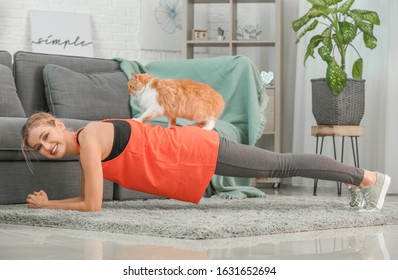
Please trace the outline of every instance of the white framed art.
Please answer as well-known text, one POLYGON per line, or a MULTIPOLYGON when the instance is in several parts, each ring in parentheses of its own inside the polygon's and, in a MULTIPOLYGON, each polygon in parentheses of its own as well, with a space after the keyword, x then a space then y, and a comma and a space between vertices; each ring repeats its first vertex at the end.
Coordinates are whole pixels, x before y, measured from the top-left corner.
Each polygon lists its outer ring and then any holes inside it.
POLYGON ((177 51, 181 51, 182 41, 182 32, 183 0, 147 0, 141 2, 141 39, 142 49, 151 50, 177 51))
POLYGON ((91 28, 91 17, 87 14, 83 14, 64 12, 42 11, 31 10, 29 12, 31 33, 32 51, 41 53, 60 54, 93 57, 93 46, 91 28))

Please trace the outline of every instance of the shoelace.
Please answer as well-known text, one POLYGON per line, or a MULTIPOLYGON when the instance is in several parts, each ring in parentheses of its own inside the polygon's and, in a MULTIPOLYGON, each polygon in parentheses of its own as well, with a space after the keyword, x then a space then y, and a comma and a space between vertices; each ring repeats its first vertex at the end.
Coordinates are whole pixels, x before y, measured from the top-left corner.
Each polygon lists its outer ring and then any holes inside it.
POLYGON ((372 207, 370 199, 370 189, 367 188, 363 188, 362 190, 364 202, 364 208, 372 207))
POLYGON ((350 191, 350 203, 349 203, 351 207, 360 207, 363 199, 364 198, 362 190, 358 187, 354 186, 349 189, 350 191))

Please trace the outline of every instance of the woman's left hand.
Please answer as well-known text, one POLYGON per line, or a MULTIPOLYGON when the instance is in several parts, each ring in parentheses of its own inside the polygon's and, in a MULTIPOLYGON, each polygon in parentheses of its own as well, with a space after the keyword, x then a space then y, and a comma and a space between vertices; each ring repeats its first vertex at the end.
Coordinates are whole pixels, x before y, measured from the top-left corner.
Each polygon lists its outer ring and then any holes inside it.
POLYGON ((42 190, 38 191, 40 192, 33 192, 33 193, 28 195, 28 197, 26 201, 28 205, 29 208, 43 208, 48 202, 48 197, 46 193, 42 190))

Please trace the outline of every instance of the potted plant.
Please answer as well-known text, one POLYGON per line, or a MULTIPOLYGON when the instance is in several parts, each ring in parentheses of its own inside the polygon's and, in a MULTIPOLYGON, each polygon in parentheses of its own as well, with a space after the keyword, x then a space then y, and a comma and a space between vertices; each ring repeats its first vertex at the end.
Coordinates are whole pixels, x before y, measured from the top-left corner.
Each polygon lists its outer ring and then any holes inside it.
POLYGON ((312 86, 313 113, 318 125, 358 125, 363 117, 364 109, 364 100, 365 82, 362 78, 363 60, 354 44, 354 39, 361 34, 365 45, 368 49, 374 49, 377 45, 377 40, 373 33, 374 25, 380 25, 380 20, 376 12, 351 8, 355 0, 306 0, 313 5, 306 14, 293 22, 292 26, 295 32, 301 31, 298 35, 296 43, 305 35, 320 25, 326 27, 310 39, 304 59, 304 64, 310 56, 315 58, 314 52, 318 47, 318 54, 327 65, 325 78, 311 80, 312 86), (348 77, 346 69, 346 57, 350 49, 359 56, 352 66, 352 78, 348 77), (326 112, 326 116, 319 116, 326 112))

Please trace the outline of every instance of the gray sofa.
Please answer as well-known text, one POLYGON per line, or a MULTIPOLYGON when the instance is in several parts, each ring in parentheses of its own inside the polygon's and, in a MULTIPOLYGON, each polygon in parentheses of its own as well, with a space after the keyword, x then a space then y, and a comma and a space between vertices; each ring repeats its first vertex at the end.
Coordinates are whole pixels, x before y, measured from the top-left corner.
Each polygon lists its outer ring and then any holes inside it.
MULTIPOLYGON (((0 204, 25 203, 27 194, 40 189, 45 189, 51 199, 61 199, 79 195, 81 173, 78 158, 66 158, 55 162, 40 157, 32 157, 33 174, 29 169, 20 149, 20 131, 28 116, 40 111, 49 111, 64 121, 67 127, 75 130, 92 120, 97 120, 105 118, 131 118, 131 111, 128 105, 127 80, 116 61, 109 59, 104 59, 21 52, 15 53, 13 57, 7 51, 0 51, 0 204), (78 96, 84 90, 84 95, 78 96)), ((152 197, 153 196, 125 189, 108 181, 104 181, 104 200, 117 200, 152 197)))

